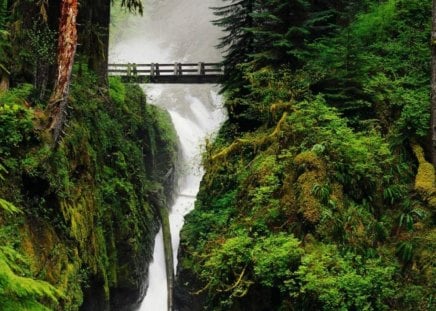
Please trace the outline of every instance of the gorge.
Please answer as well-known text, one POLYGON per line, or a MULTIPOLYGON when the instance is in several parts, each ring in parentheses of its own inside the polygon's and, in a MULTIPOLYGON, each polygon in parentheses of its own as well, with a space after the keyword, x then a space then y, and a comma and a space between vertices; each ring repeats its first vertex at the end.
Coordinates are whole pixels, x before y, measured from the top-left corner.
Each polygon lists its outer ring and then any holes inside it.
POLYGON ((436 0, 37 0, 0 0, 0 311, 187 311, 380 310, 431 311, 436 309, 436 175, 436 43, 429 39, 436 35, 436 0), (211 63, 220 63, 219 76, 203 79, 211 63), (220 84, 182 85, 173 82, 216 82, 220 84), (164 79, 158 73, 174 75, 164 79))
MULTIPOLYGON (((222 106, 217 85, 161 85, 142 85, 151 103, 167 110, 170 114, 179 139, 179 161, 176 167, 178 178, 175 187, 174 203, 169 208, 169 217, 174 265, 174 269, 165 269, 164 243, 161 229, 156 237, 153 259, 149 269, 149 283, 146 296, 138 310, 172 310, 173 284, 167 284, 167 279, 172 279, 167 274, 176 271, 179 240, 179 232, 183 224, 184 215, 194 208, 195 199, 203 173, 201 166, 202 153, 207 139, 212 141, 213 135, 225 119, 226 114, 222 106)), ((155 63, 196 62, 203 61, 212 62, 221 60, 220 52, 215 48, 221 31, 210 23, 213 16, 209 7, 219 5, 219 1, 185 1, 167 0, 163 1, 145 1, 145 16, 126 16, 111 27, 110 63, 155 63), (173 23, 167 24, 168 19, 173 23)))

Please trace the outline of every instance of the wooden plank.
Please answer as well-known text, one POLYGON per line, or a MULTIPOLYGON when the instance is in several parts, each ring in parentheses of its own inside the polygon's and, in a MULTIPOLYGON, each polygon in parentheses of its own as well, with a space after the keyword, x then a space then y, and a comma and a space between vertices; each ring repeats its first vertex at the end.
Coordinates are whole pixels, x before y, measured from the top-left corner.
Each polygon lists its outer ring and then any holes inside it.
POLYGON ((207 76, 203 75, 183 75, 179 76, 162 76, 156 77, 158 76, 152 77, 150 78, 149 83, 153 83, 160 84, 158 83, 167 84, 195 84, 214 83, 216 84, 220 82, 222 76, 218 75, 211 75, 207 76))
POLYGON ((209 83, 218 84, 223 76, 219 75, 181 75, 177 76, 173 75, 162 75, 150 77, 150 76, 139 75, 137 76, 122 76, 121 78, 123 82, 130 83, 144 83, 167 84, 202 84, 209 83))
MULTIPOLYGON (((125 67, 134 65, 138 66, 142 66, 151 67, 151 63, 136 63, 118 64, 112 63, 107 65, 110 67, 125 67)), ((223 67, 221 63, 206 63, 205 61, 204 65, 207 66, 223 67)), ((164 66, 173 67, 174 65, 174 63, 156 63, 154 64, 159 64, 159 66, 164 66)), ((182 66, 196 66, 199 64, 197 63, 181 63, 182 66)))
POLYGON ((157 64, 161 67, 171 67, 171 69, 174 65, 174 62, 173 64, 165 63, 163 64, 159 63, 155 63, 157 64))
POLYGON ((196 73, 199 71, 196 69, 182 69, 182 72, 185 73, 196 73))
POLYGON ((138 67, 140 66, 143 67, 149 67, 152 65, 150 64, 139 64, 131 63, 129 64, 108 64, 108 67, 126 67, 130 66, 135 65, 138 67))
POLYGON ((161 69, 160 65, 159 64, 159 69, 160 73, 173 73, 174 71, 175 70, 169 69, 161 69))
POLYGON ((127 64, 108 64, 108 67, 126 67, 129 65, 127 64))

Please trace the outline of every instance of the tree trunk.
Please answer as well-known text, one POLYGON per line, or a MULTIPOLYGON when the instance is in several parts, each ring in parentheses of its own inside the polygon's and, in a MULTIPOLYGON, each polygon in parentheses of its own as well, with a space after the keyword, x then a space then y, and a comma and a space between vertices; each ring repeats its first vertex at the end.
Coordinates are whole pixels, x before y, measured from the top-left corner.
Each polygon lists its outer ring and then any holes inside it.
POLYGON ((92 32, 89 37, 85 39, 83 52, 88 58, 88 62, 89 68, 97 74, 98 80, 98 84, 104 88, 107 88, 108 84, 108 77, 107 73, 108 61, 109 39, 110 11, 110 7, 111 1, 107 0, 94 0, 93 2, 89 2, 85 8, 86 12, 82 11, 83 15, 81 17, 85 25, 91 24, 96 31, 92 32))
POLYGON ((9 75, 5 72, 0 69, 0 91, 5 91, 9 89, 9 75))
POLYGON ((77 29, 76 20, 78 12, 78 0, 62 0, 61 6, 58 43, 57 62, 57 79, 47 107, 48 119, 48 128, 52 133, 55 143, 59 140, 63 125, 65 121, 66 110, 71 76, 77 44, 77 29))
POLYGON ((109 43, 109 36, 110 14, 110 1, 102 1, 102 2, 99 8, 100 12, 94 12, 94 16, 96 20, 97 25, 99 25, 103 31, 100 38, 102 44, 101 49, 101 53, 93 56, 92 63, 93 61, 93 68, 97 74, 99 83, 102 86, 108 88, 108 65, 109 43))

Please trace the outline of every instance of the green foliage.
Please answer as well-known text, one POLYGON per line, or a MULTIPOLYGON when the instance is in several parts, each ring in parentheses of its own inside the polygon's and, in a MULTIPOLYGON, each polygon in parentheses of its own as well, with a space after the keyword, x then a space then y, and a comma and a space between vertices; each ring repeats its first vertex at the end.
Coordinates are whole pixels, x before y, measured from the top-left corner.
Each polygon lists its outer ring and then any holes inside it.
POLYGON ((109 80, 109 93, 113 102, 120 106, 124 103, 126 95, 125 85, 122 83, 120 78, 114 77, 110 77, 109 80))
POLYGON ((314 100, 299 103, 295 105, 295 112, 289 116, 288 121, 291 125, 292 132, 297 138, 296 142, 302 150, 309 149, 316 145, 323 145, 322 153, 335 173, 335 179, 342 184, 351 195, 358 199, 367 196, 371 196, 379 184, 383 181, 382 177, 389 179, 385 169, 391 165, 393 159, 388 145, 376 131, 363 132, 355 132, 347 126, 346 120, 340 117, 335 109, 329 108, 323 98, 318 97, 314 100))
POLYGON ((354 23, 339 32, 337 36, 321 38, 308 46, 307 63, 306 68, 320 78, 312 87, 314 91, 326 94, 326 99, 340 109, 355 124, 364 120, 375 119, 384 132, 389 132, 398 137, 425 136, 429 120, 429 109, 428 76, 430 51, 427 44, 430 31, 429 13, 431 1, 418 1, 389 0, 376 5, 368 13, 360 13, 354 23))
POLYGON ((206 172, 194 211, 188 215, 181 236, 182 253, 180 283, 203 284, 195 294, 212 310, 268 309, 285 310, 431 310, 434 288, 434 260, 429 259, 434 249, 434 209, 428 199, 434 191, 432 171, 426 164, 423 151, 416 155, 421 165, 415 182, 416 160, 409 145, 421 142, 428 132, 429 116, 429 47, 431 1, 407 0, 367 1, 273 1, 234 1, 216 11, 219 18, 217 22, 227 33, 220 44, 235 52, 224 57, 237 81, 230 79, 225 84, 225 104, 230 113, 230 120, 204 155, 206 172), (237 58, 239 64, 230 64, 237 58))
POLYGON ((7 173, 7 171, 5 167, 0 163, 0 180, 4 181, 2 180, 4 180, 3 174, 6 173, 7 173))
MULTIPOLYGON (((0 306, 1 310, 9 311, 16 310, 25 310, 40 311, 53 309, 58 303, 58 299, 62 297, 61 293, 55 287, 48 283, 43 281, 33 279, 28 270, 28 260, 17 251, 13 246, 11 234, 6 229, 3 225, 0 231, 0 239, 3 243, 0 247, 0 306), (7 241, 5 246, 3 241, 7 241)), ((0 208, 10 214, 16 214, 20 211, 12 204, 0 199, 0 208)))
POLYGON ((4 74, 9 74, 8 65, 9 53, 10 47, 10 43, 9 38, 10 34, 7 30, 7 22, 9 18, 9 15, 7 11, 7 6, 8 0, 1 0, 0 3, 0 61, 0 72, 4 74))
POLYGON ((227 298, 220 301, 221 307, 226 308, 233 304, 235 299, 245 296, 249 290, 250 286, 256 282, 268 287, 273 287, 278 286, 283 292, 287 289, 282 279, 286 280, 292 277, 292 272, 296 270, 299 264, 303 251, 299 246, 299 241, 292 236, 286 235, 281 233, 276 235, 275 234, 257 239, 250 238, 245 231, 239 231, 237 237, 231 237, 225 240, 219 239, 217 245, 211 252, 207 260, 202 264, 202 268, 199 272, 201 278, 208 284, 201 291, 206 290, 214 292, 216 294, 227 298), (253 272, 250 267, 253 266, 253 272))
POLYGON ((238 236, 226 239, 226 240, 211 252, 210 258, 208 258, 204 264, 204 269, 201 274, 201 277, 205 280, 209 280, 209 287, 222 290, 229 292, 231 296, 238 296, 243 295, 250 283, 250 282, 244 279, 245 270, 247 265, 250 260, 250 253, 246 251, 246 250, 251 248, 252 240, 246 233, 240 232, 238 236))
POLYGON ((24 277, 24 271, 20 267, 18 263, 24 260, 15 250, 8 247, 0 247, 0 283, 1 287, 0 294, 0 309, 7 311, 18 310, 47 311, 51 309, 47 305, 52 306, 56 304, 60 296, 60 292, 47 282, 39 281, 33 279, 29 277, 24 277), (44 299, 48 302, 45 303, 41 303, 44 299))
POLYGON ((9 157, 13 151, 17 151, 23 143, 29 142, 33 136, 33 124, 31 119, 32 115, 31 111, 25 102, 32 90, 32 86, 26 84, 18 88, 0 94, 0 157, 9 157))
POLYGON ((378 259, 369 259, 365 261, 360 257, 348 253, 342 256, 334 246, 328 245, 316 245, 315 251, 303 256, 301 265, 296 273, 297 282, 301 282, 299 293, 292 294, 297 296, 309 297, 314 296, 322 305, 322 310, 389 310, 388 300, 394 297, 396 290, 393 278, 397 267, 390 265, 386 265, 378 259))
POLYGON ((249 53, 253 52, 253 37, 247 28, 253 26, 253 20, 251 13, 253 12, 254 0, 225 0, 225 4, 221 7, 214 7, 214 14, 218 18, 212 22, 218 26, 223 28, 226 33, 221 39, 220 43, 217 47, 225 50, 225 56, 223 64, 226 68, 222 92, 227 91, 241 94, 245 93, 243 87, 246 83, 243 77, 242 69, 237 66, 247 61, 249 53))
POLYGON ((293 274, 300 264, 301 258, 305 252, 300 246, 300 241, 293 237, 282 232, 258 240, 253 248, 254 274, 261 284, 268 287, 277 287, 282 291, 287 291, 287 283, 293 276, 293 274))
POLYGON ((35 67, 35 70, 37 70, 37 66, 43 63, 45 65, 51 65, 55 64, 56 60, 56 52, 57 32, 50 29, 46 24, 40 25, 36 22, 34 22, 31 28, 26 32, 29 46, 29 56, 30 60, 35 67))
POLYGON ((21 211, 11 203, 5 200, 0 198, 0 208, 4 211, 10 214, 17 213, 21 211))
MULTIPOLYGON (((100 280, 91 290, 101 292, 101 299, 109 301, 114 290, 120 286, 137 291, 146 273, 146 263, 151 260, 153 240, 158 227, 158 215, 148 198, 153 193, 171 184, 163 178, 174 165, 177 153, 176 136, 168 114, 145 103, 145 96, 139 86, 121 84, 119 80, 111 80, 110 97, 103 96, 96 87, 97 77, 89 72, 84 64, 79 62, 74 69, 69 100, 74 109, 68 109, 69 117, 65 135, 56 149, 45 143, 44 132, 35 127, 44 122, 45 115, 35 104, 31 86, 25 85, 0 94, 0 132, 4 133, 0 139, 0 172, 7 181, 0 183, 0 216, 2 225, 19 224, 7 234, 19 236, 13 247, 21 247, 29 257, 30 269, 37 277, 36 283, 23 283, 30 288, 28 293, 22 293, 22 289, 14 286, 16 280, 6 271, 7 282, 1 286, 6 296, 0 298, 0 310, 46 310, 50 309, 77 310, 83 301, 85 286, 89 280, 100 280), (59 302, 59 306, 46 295, 52 287, 44 287, 42 280, 49 280, 65 295, 59 302), (13 202, 20 206, 21 215, 8 216, 18 209, 8 202, 13 202)), ((158 200, 166 200, 163 193, 158 195, 158 200)), ((17 274, 27 278, 31 273, 17 274)))
MULTIPOLYGON (((1 209, 7 213, 11 214, 18 213, 21 211, 11 203, 1 198, 0 199, 0 209, 1 209)), ((6 169, 0 164, 0 180, 4 181, 5 179, 2 174, 3 173, 7 173, 6 169)))
POLYGON ((286 64, 291 64, 296 65, 297 61, 295 56, 301 47, 309 32, 307 25, 308 11, 310 5, 309 1, 303 0, 293 0, 289 1, 275 0, 268 0, 266 1, 255 1, 254 9, 251 15, 253 18, 253 26, 247 30, 252 33, 255 44, 250 60, 257 68, 261 68, 265 66, 274 66, 286 64))
POLYGON ((3 30, 5 29, 7 20, 8 20, 7 3, 9 2, 6 0, 1 0, 0 3, 0 29, 3 30))
POLYGON ((135 0, 121 0, 121 7, 126 7, 129 11, 134 12, 136 11, 140 13, 141 15, 143 12, 143 5, 141 1, 135 0))

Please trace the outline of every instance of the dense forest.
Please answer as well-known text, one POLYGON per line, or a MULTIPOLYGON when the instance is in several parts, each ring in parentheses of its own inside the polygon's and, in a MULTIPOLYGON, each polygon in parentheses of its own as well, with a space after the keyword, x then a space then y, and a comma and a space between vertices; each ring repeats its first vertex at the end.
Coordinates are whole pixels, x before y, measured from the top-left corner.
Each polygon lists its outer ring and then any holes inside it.
MULTIPOLYGON (((208 140, 203 157, 205 172, 194 210, 187 217, 181 235, 175 297, 175 310, 436 310, 436 296, 436 191, 431 119, 432 87, 432 51, 436 87, 436 37, 432 39, 432 0, 223 0, 223 5, 214 8, 215 24, 224 31, 218 48, 224 51, 225 74, 221 82, 221 90, 229 117, 213 142, 208 140)), ((112 5, 140 15, 144 9, 141 0, 0 0, 0 311, 29 310, 135 310, 146 289, 147 267, 151 259, 154 237, 162 220, 161 210, 171 198, 178 141, 167 112, 148 104, 140 87, 107 75, 110 11, 112 5)))
POLYGON ((223 7, 215 8, 216 23, 226 31, 219 47, 225 49, 226 76, 223 82, 223 93, 230 118, 221 130, 216 141, 209 145, 203 159, 206 170, 194 211, 189 214, 182 232, 177 300, 180 310, 435 310, 435 168, 425 159, 431 159, 430 115, 431 47, 430 43, 432 3, 428 0, 343 1, 295 0, 228 0, 223 7))

